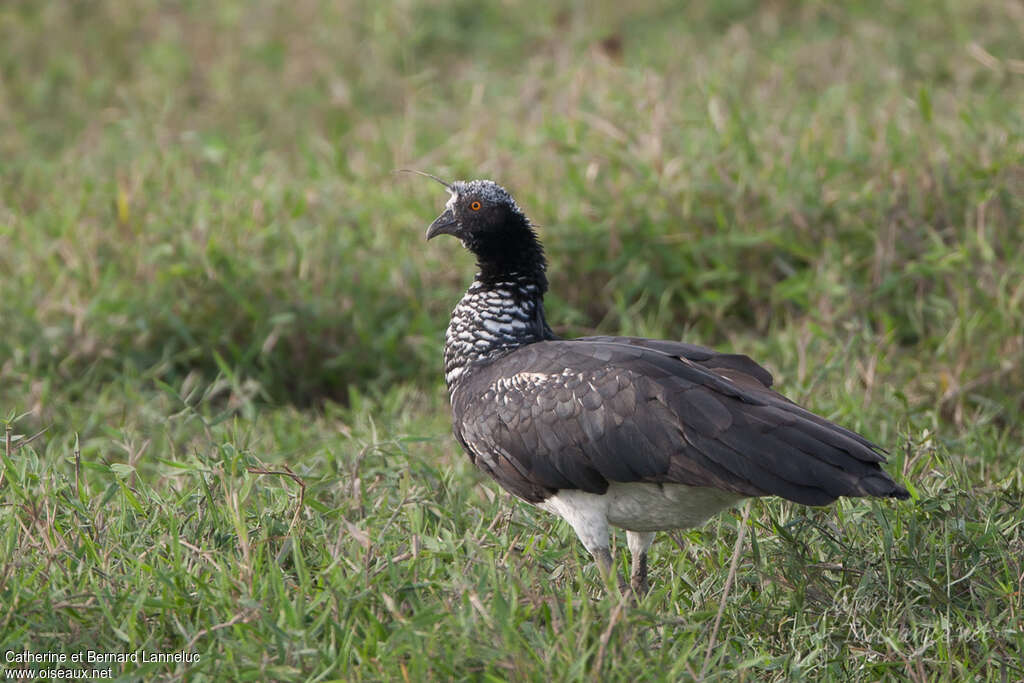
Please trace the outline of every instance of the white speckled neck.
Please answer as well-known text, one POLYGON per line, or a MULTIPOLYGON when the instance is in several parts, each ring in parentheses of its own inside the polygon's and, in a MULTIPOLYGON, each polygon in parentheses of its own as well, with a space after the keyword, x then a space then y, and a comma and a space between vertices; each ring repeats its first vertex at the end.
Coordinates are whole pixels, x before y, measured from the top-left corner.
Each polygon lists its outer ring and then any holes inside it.
POLYGON ((470 364, 498 357, 526 344, 553 337, 544 319, 542 293, 536 284, 523 280, 485 284, 478 278, 473 283, 453 311, 445 342, 445 377, 450 393, 454 391, 458 381, 470 364))

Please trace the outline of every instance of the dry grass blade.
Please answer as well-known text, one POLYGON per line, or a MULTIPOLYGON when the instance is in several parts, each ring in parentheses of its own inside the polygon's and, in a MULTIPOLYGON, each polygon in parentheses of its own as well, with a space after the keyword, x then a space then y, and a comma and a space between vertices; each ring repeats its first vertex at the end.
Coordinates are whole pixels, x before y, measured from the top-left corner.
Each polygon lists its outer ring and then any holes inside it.
POLYGON ((299 497, 292 520, 289 527, 289 534, 291 533, 298 521, 302 509, 304 505, 304 500, 306 488, 306 483, 286 465, 282 465, 283 470, 272 470, 263 468, 251 467, 246 468, 249 473, 256 474, 286 477, 291 479, 299 485, 300 489, 299 497))
POLYGON ((621 620, 625 610, 631 598, 631 593, 624 593, 620 597, 610 616, 608 624, 599 639, 599 647, 593 670, 597 676, 603 667, 607 647, 615 628, 621 620))
POLYGON ((185 646, 182 650, 191 650, 198 640, 205 635, 219 630, 224 629, 239 623, 247 623, 253 619, 258 615, 258 611, 254 608, 250 608, 236 615, 229 620, 201 630, 194 635, 185 646))
POLYGON ((730 567, 716 616, 710 636, 703 664, 698 679, 703 680, 710 662, 713 650, 717 642, 717 636, 726 604, 735 576, 739 558, 745 537, 748 519, 750 514, 751 502, 748 501, 743 509, 740 527, 730 563, 730 567))

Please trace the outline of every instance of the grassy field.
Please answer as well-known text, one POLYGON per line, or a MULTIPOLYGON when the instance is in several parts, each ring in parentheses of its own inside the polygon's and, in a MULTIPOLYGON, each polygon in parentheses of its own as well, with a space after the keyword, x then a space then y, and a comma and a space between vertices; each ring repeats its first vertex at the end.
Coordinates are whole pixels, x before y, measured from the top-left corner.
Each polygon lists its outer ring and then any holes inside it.
POLYGON ((35 671, 44 665, 11 663, 13 653, 67 654, 63 668, 108 668, 114 679, 223 680, 1024 680, 1024 9, 1016 0, 936 0, 935 2, 158 2, 158 0, 0 3, 0 671, 35 671), (652 594, 635 608, 605 597, 594 564, 564 524, 507 496, 468 464, 449 432, 440 349, 448 315, 473 273, 473 262, 453 241, 427 244, 423 232, 447 198, 436 184, 392 172, 406 166, 453 178, 492 177, 513 192, 541 230, 551 263, 548 317, 558 334, 647 334, 744 352, 763 362, 792 399, 882 443, 891 451, 889 469, 914 495, 906 502, 843 501, 829 509, 752 501, 697 530, 661 536, 652 553, 652 594), (139 656, 140 662, 72 664, 70 658, 88 652, 139 656), (141 661, 180 652, 192 662, 141 661))

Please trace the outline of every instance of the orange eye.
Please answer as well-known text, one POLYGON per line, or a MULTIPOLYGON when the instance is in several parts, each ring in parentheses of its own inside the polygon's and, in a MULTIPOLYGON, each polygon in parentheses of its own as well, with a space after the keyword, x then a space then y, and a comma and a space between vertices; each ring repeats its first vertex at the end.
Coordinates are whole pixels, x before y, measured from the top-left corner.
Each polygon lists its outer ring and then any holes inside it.
POLYGON ((481 208, 481 203, 478 201, 473 201, 470 205, 471 210, 475 211, 479 211, 481 208))

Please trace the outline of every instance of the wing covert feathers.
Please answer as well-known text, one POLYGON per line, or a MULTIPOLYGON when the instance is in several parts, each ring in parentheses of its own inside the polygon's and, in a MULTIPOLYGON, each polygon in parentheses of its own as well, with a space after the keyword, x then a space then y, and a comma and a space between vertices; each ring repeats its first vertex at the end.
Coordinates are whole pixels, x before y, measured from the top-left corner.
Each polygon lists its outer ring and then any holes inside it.
POLYGON ((750 496, 777 495, 804 504, 823 505, 841 496, 908 496, 882 469, 883 451, 868 440, 802 408, 770 389, 772 374, 744 355, 722 354, 696 345, 625 337, 592 337, 575 340, 538 342, 524 346, 496 360, 480 363, 453 394, 456 434, 475 462, 518 496, 535 503, 565 487, 603 494, 610 481, 671 483, 712 487, 750 496))

